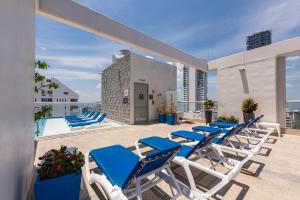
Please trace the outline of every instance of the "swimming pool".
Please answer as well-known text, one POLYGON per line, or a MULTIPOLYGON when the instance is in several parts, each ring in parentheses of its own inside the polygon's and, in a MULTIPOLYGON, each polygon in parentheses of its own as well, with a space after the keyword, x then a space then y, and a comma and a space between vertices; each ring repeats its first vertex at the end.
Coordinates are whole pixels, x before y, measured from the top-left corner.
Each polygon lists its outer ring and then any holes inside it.
POLYGON ((125 125, 123 123, 117 122, 109 119, 105 119, 100 125, 94 126, 87 128, 81 128, 71 129, 63 117, 57 117, 55 118, 43 118, 39 120, 35 123, 35 135, 39 137, 42 136, 49 136, 61 134, 71 133, 86 130, 96 129, 109 128, 117 127, 125 125))

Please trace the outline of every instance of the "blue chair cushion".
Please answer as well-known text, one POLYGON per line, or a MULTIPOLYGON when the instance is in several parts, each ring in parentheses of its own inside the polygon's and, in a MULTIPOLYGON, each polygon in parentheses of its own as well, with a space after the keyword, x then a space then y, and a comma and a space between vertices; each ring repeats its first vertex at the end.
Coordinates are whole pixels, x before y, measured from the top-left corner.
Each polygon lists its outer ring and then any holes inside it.
POLYGON ((182 145, 180 150, 177 154, 177 156, 179 156, 187 158, 193 153, 194 149, 195 148, 186 145, 182 145))
POLYGON ((205 139, 205 135, 197 133, 191 131, 179 130, 181 131, 172 132, 171 135, 174 136, 180 137, 191 140, 198 141, 203 141, 205 139))
POLYGON ((215 128, 206 126, 195 126, 191 128, 193 129, 191 130, 196 131, 200 131, 204 132, 211 133, 215 134, 220 132, 221 130, 219 128, 215 128))
MULTIPOLYGON (((146 145, 152 148, 160 151, 167 150, 177 148, 181 147, 179 146, 181 145, 177 143, 170 140, 154 136, 152 137, 144 138, 139 140, 139 143, 146 145)), ((148 156, 150 156, 149 154, 148 156)))
POLYGON ((89 153, 94 160, 97 165, 106 176, 110 182, 114 185, 118 185, 119 187, 124 188, 126 185, 127 181, 131 178, 132 174, 135 170, 138 165, 139 161, 139 157, 128 149, 120 145, 115 145, 107 147, 93 150, 89 153))
POLYGON ((214 144, 219 144, 225 139, 222 137, 217 137, 219 138, 215 138, 213 141, 214 144))
POLYGON ((227 128, 231 128, 236 126, 237 125, 239 124, 237 123, 228 122, 222 121, 213 121, 215 122, 211 122, 209 125, 209 126, 214 127, 227 128))

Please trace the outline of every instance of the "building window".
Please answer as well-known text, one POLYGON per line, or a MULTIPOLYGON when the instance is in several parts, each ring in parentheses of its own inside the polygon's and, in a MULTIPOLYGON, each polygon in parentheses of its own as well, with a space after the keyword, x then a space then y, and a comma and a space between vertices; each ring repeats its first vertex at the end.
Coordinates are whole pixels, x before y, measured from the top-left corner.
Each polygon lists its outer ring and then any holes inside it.
POLYGON ((47 92, 48 95, 52 95, 53 93, 53 91, 49 90, 47 92))
POLYGON ((41 90, 41 95, 44 96, 46 95, 46 92, 43 90, 41 90))
POLYGON ((48 102, 52 102, 53 101, 52 98, 48 98, 48 102))
POLYGON ((143 94, 139 94, 139 100, 143 100, 144 99, 143 94))
POLYGON ((43 98, 42 97, 41 102, 47 102, 48 99, 47 98, 43 98))
POLYGON ((64 92, 64 95, 68 95, 69 93, 68 92, 64 92))
POLYGON ((78 99, 70 99, 71 102, 78 102, 78 99))
POLYGON ((76 106, 72 105, 71 107, 70 105, 70 111, 76 110, 80 107, 76 106))

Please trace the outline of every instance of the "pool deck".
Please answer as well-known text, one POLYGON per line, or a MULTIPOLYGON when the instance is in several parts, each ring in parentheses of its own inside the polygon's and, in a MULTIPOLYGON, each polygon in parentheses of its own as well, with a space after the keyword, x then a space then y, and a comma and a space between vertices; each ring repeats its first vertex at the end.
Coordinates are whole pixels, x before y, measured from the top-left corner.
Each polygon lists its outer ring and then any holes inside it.
MULTIPOLYGON (((300 136, 294 135, 285 134, 279 139, 277 135, 271 136, 267 143, 264 144, 260 154, 256 156, 246 164, 245 169, 232 181, 224 188, 215 195, 211 199, 274 199, 288 200, 289 199, 300 199, 300 136)), ((114 144, 120 144, 133 149, 134 143, 138 138, 156 135, 158 136, 165 137, 172 131, 181 130, 188 130, 196 124, 184 124, 172 126, 164 124, 152 124, 148 125, 128 125, 108 129, 88 130, 75 135, 64 137, 57 136, 51 139, 41 139, 38 143, 36 154, 36 159, 45 152, 52 148, 59 148, 60 145, 75 146, 84 153, 88 153, 91 149, 98 148, 114 144)), ((166 183, 160 183, 159 187, 155 187, 143 194, 144 199, 148 200, 159 199, 168 199, 171 195, 170 189, 166 183)), ((105 199, 98 188, 94 184, 92 187, 88 185, 83 171, 84 183, 84 189, 81 193, 81 199, 105 199)), ((178 199, 188 199, 183 196, 178 199)))

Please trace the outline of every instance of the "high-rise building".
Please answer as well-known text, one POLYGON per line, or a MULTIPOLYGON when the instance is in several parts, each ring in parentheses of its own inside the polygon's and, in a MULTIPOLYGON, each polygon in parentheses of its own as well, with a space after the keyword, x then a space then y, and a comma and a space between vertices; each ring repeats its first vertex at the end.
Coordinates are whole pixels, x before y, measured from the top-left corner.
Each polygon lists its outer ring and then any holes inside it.
POLYGON ((254 34, 247 37, 247 50, 249 50, 264 46, 268 45, 272 43, 272 35, 271 30, 266 30, 268 31, 262 31, 254 34))
POLYGON ((207 98, 207 73, 200 70, 198 70, 184 66, 183 71, 183 100, 186 102, 190 102, 184 104, 184 111, 198 111, 202 109, 203 109, 203 104, 200 102, 203 101, 207 98))

